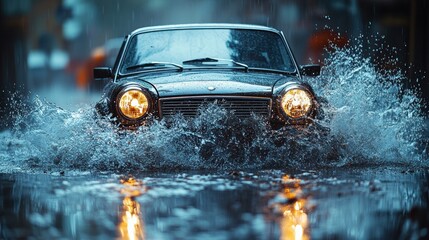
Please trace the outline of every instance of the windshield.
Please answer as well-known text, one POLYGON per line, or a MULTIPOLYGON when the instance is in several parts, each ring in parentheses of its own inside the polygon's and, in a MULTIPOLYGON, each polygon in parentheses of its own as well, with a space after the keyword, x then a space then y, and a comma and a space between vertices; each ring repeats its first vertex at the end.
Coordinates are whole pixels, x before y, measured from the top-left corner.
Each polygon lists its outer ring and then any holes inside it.
POLYGON ((221 61, 203 61, 207 58, 211 58, 232 60, 238 63, 244 64, 251 68, 258 68, 271 69, 290 72, 295 72, 295 67, 288 53, 280 35, 273 32, 257 30, 217 29, 185 29, 183 30, 168 30, 153 32, 142 33, 134 36, 130 39, 121 68, 121 73, 125 73, 163 67, 174 67, 170 64, 179 64, 186 68, 203 67, 238 67, 233 62, 221 61), (160 62, 169 64, 148 64, 146 63, 160 63, 160 62), (145 67, 142 69, 137 66, 145 67))

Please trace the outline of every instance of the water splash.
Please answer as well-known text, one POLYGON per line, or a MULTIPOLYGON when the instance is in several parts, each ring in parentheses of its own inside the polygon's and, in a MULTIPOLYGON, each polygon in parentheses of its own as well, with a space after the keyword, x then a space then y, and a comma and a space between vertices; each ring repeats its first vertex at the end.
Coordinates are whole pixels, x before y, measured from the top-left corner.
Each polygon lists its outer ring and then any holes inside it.
POLYGON ((122 171, 150 170, 274 168, 359 164, 380 164, 384 162, 426 164, 427 155, 422 144, 425 117, 420 112, 420 101, 411 90, 403 91, 401 86, 404 76, 399 70, 378 71, 370 59, 362 56, 361 47, 357 46, 337 51, 327 58, 320 77, 306 80, 313 86, 317 95, 323 97, 322 107, 325 118, 316 120, 316 124, 308 128, 287 127, 273 132, 267 124, 258 117, 242 120, 235 118, 224 109, 214 104, 200 110, 200 115, 192 120, 186 119, 179 115, 170 120, 155 121, 134 131, 120 131, 109 119, 101 118, 96 115, 92 106, 87 106, 76 111, 67 111, 38 98, 32 101, 31 106, 15 112, 17 117, 11 131, 1 135, 0 164, 3 172, 13 169, 56 171, 61 170, 122 171))
POLYGON ((352 161, 372 160, 379 161, 401 161, 405 162, 425 160, 426 156, 424 138, 425 118, 421 111, 423 103, 412 89, 404 90, 402 84, 407 81, 403 72, 397 69, 387 70, 378 70, 371 58, 364 58, 362 52, 362 44, 335 51, 326 61, 326 65, 322 70, 321 76, 311 83, 314 87, 317 94, 324 97, 329 104, 323 107, 328 116, 325 123, 330 127, 332 136, 338 137, 343 141, 339 151, 344 152, 341 157, 346 164, 352 161))

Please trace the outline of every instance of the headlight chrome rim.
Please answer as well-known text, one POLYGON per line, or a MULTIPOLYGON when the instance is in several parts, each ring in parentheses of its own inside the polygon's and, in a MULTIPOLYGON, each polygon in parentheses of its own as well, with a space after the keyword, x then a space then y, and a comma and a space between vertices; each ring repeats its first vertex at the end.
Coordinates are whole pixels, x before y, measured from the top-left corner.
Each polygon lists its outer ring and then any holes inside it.
MULTIPOLYGON (((152 99, 150 95, 143 87, 137 86, 127 86, 122 89, 118 94, 116 98, 116 109, 119 116, 125 120, 130 121, 137 121, 141 120, 147 116, 151 110, 152 108, 152 99), (129 114, 128 114, 123 111, 123 107, 121 107, 122 102, 122 98, 128 94, 132 94, 130 93, 134 92, 134 94, 142 94, 142 97, 144 97, 147 104, 143 107, 144 112, 139 116, 135 117, 133 117, 129 114)), ((138 101, 133 104, 138 104, 139 99, 134 99, 138 101)), ((137 108, 136 105, 135 108, 137 108)))
POLYGON ((299 85, 293 85, 295 86, 290 86, 284 89, 280 95, 278 100, 279 108, 280 111, 285 118, 291 120, 298 120, 305 119, 311 117, 312 114, 314 110, 314 95, 311 93, 312 92, 303 86, 299 85), (307 107, 304 106, 304 109, 300 110, 295 110, 299 113, 291 113, 290 109, 289 111, 285 109, 285 103, 284 103, 286 95, 292 91, 299 92, 297 93, 301 95, 301 97, 306 96, 304 97, 308 98, 303 100, 307 102, 307 107))

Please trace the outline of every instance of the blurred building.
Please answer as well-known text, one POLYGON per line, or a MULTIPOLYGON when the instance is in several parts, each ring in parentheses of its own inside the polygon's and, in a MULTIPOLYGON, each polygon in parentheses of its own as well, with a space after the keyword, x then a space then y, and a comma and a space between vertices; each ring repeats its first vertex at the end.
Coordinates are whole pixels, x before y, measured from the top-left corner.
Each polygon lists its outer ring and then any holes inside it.
MULTIPOLYGON (((8 95, 7 91, 21 90, 26 91, 47 87, 57 84, 66 86, 71 91, 78 86, 84 89, 89 88, 91 78, 89 69, 99 64, 109 64, 107 60, 93 59, 101 50, 105 52, 108 40, 120 38, 137 28, 154 25, 169 24, 215 22, 260 24, 274 27, 283 31, 290 42, 300 64, 323 61, 323 50, 335 35, 339 46, 361 34, 365 37, 378 34, 387 36, 383 39, 388 46, 397 46, 396 54, 399 62, 392 66, 381 60, 377 63, 382 68, 403 68, 413 80, 404 84, 408 86, 416 85, 415 79, 419 79, 422 86, 422 96, 429 98, 429 80, 424 73, 429 71, 429 2, 424 0, 264 0, 239 0, 235 1, 223 0, 154 0, 150 1, 132 0, 0 0, 1 36, 1 90, 0 105, 4 106, 8 95)), ((2 116, 7 115, 7 108, 3 108, 2 116)))

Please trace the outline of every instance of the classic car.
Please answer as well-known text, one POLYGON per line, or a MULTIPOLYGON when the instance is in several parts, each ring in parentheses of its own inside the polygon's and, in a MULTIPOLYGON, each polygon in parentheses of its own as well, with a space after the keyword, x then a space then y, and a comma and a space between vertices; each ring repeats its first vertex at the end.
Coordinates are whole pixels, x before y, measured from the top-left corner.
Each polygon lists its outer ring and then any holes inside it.
POLYGON ((104 116, 109 116, 122 126, 128 127, 146 124, 151 119, 168 118, 179 113, 186 117, 195 117, 202 106, 211 103, 217 104, 239 118, 248 118, 254 115, 261 116, 269 122, 274 129, 287 125, 304 125, 310 123, 318 113, 318 102, 311 87, 302 81, 302 76, 316 76, 320 74, 320 66, 316 65, 298 66, 293 54, 282 32, 272 28, 254 25, 236 24, 186 24, 140 28, 125 37, 113 68, 105 67, 94 68, 94 79, 99 80, 111 80, 106 85, 102 99, 96 105, 97 112, 104 116))

